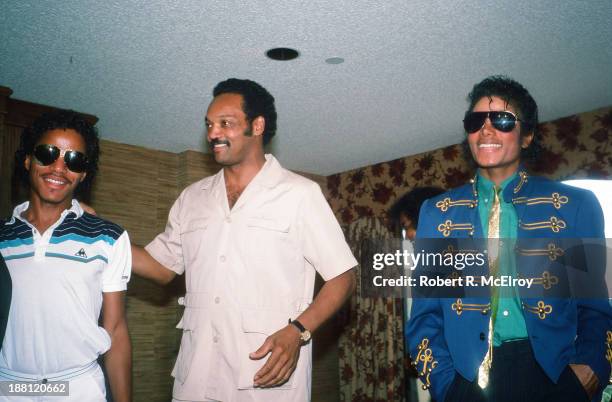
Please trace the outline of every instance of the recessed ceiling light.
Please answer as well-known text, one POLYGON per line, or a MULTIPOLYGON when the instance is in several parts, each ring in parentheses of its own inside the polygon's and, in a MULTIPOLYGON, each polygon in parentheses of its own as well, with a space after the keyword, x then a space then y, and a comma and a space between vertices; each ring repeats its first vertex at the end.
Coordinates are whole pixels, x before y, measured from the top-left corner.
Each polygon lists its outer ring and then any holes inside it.
POLYGON ((285 61, 292 60, 298 57, 300 53, 296 50, 291 48, 278 47, 280 48, 273 48, 266 51, 266 56, 271 59, 279 61, 285 61))
POLYGON ((344 58, 338 57, 332 57, 327 59, 324 61, 328 64, 340 64, 344 62, 345 61, 344 58))

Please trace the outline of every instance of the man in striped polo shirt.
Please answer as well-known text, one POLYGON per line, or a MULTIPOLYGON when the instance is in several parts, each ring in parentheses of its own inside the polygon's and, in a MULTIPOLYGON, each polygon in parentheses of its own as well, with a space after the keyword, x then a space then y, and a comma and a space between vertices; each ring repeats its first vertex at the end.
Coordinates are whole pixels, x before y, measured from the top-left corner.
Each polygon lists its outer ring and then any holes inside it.
POLYGON ((0 401, 18 400, 23 401, 52 401, 106 402, 106 394, 104 376, 97 362, 99 356, 103 355, 113 397, 116 402, 130 400, 131 386, 131 348, 125 314, 125 292, 131 272, 131 255, 128 234, 119 226, 84 212, 74 196, 89 186, 96 172, 100 144, 95 128, 74 112, 63 111, 41 117, 23 132, 16 156, 17 169, 29 186, 29 200, 17 206, 9 220, 0 224, 0 251, 8 267, 12 283, 12 293, 6 331, 0 356, 0 401), (65 383, 54 390, 65 392, 63 396, 44 396, 50 389, 44 385, 60 381, 65 383), (97 325, 102 311, 102 326, 97 325))

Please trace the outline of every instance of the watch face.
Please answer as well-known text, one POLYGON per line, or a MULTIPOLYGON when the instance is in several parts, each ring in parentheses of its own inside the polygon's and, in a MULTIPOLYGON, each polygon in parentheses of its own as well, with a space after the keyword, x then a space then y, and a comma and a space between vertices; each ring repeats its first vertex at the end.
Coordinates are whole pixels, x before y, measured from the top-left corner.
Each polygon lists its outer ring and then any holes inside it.
POLYGON ((310 331, 306 330, 301 333, 301 337, 302 341, 306 343, 307 342, 311 339, 311 335, 310 331))

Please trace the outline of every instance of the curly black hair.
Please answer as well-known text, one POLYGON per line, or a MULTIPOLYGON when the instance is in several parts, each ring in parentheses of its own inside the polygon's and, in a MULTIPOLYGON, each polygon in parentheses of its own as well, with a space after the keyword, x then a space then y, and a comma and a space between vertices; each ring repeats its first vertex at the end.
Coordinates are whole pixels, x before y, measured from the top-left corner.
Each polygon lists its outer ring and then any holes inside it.
POLYGON ((277 125, 277 116, 274 97, 263 87, 259 84, 251 80, 245 79, 230 78, 217 84, 213 90, 213 97, 227 93, 237 94, 242 96, 242 108, 250 124, 256 117, 262 116, 265 121, 265 126, 263 134, 263 144, 267 145, 276 133, 277 125))
MULTIPOLYGON (((478 101, 485 97, 489 98, 496 97, 500 98, 505 102, 516 110, 521 123, 521 136, 533 133, 533 139, 529 147, 521 150, 521 160, 527 162, 533 161, 541 151, 541 146, 539 137, 537 131, 539 122, 538 117, 538 107, 534 99, 528 91, 521 84, 509 77, 502 75, 494 75, 486 78, 475 85, 467 98, 469 105, 466 115, 471 112, 478 101)), ((465 153, 468 160, 472 160, 471 153, 466 139, 463 143, 465 153)))
POLYGON ((422 187, 417 187, 406 193, 392 205, 388 212, 388 216, 396 225, 400 226, 400 218, 402 214, 411 220, 415 228, 417 227, 418 223, 420 209, 424 201, 428 199, 436 196, 445 192, 445 190, 441 188, 432 186, 426 186, 422 187))
POLYGON ((42 115, 33 122, 32 125, 24 129, 21 135, 19 148, 15 153, 15 173, 25 185, 29 185, 29 174, 25 167, 25 160, 28 155, 32 155, 35 147, 42 136, 48 132, 57 129, 72 129, 78 133, 83 137, 86 149, 87 165, 85 179, 77 186, 74 196, 76 197, 88 195, 93 180, 98 170, 98 163, 100 151, 99 144, 99 136, 96 128, 76 112, 69 110, 59 110, 42 115))

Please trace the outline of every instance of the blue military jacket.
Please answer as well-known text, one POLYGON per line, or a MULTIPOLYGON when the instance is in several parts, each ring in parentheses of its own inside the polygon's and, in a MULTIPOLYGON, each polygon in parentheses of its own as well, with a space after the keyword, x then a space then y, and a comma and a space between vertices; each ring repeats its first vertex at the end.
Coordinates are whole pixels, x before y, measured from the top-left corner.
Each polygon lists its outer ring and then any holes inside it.
MULTIPOLYGON (((573 286, 567 274, 567 261, 561 263, 579 239, 596 239, 603 245, 603 215, 599 203, 591 192, 569 186, 540 177, 530 176, 521 168, 515 180, 505 187, 503 198, 515 206, 519 223, 516 242, 516 263, 520 276, 534 278, 534 287, 528 294, 521 291, 520 300, 529 338, 537 361, 552 381, 556 382, 564 368, 570 363, 587 364, 594 370, 602 387, 607 384, 610 373, 610 363, 605 359, 612 346, 612 315, 604 279, 605 253, 602 246, 594 253, 590 251, 579 253, 582 259, 572 257, 571 265, 590 265, 592 283, 601 287, 596 294, 585 295, 584 289, 576 291, 583 297, 547 297, 547 292, 563 286, 568 289, 573 286)), ((460 297, 414 298, 412 306, 411 317, 406 326, 405 336, 414 363, 426 388, 437 401, 443 402, 448 389, 457 372, 471 382, 475 379, 488 348, 488 327, 491 314, 491 300, 487 289, 487 296, 469 297, 469 292, 460 297)), ((482 239, 483 231, 479 216, 477 187, 474 179, 468 184, 426 201, 421 208, 416 239, 436 238, 461 239, 482 239)))

